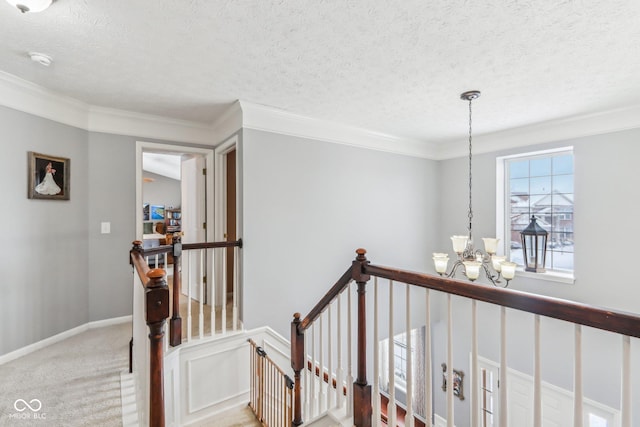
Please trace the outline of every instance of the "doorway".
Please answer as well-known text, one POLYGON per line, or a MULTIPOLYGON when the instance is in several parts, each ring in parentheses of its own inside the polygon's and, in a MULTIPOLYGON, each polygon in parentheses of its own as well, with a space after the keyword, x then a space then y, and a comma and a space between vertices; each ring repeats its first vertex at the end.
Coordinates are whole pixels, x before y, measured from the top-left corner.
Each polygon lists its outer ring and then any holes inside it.
MULTIPOLYGON (((145 246, 152 246, 160 243, 160 239, 166 234, 179 231, 183 232, 182 242, 197 242, 212 241, 214 233, 211 227, 206 227, 207 223, 213 224, 213 185, 207 185, 205 171, 213 169, 214 151, 210 149, 154 143, 140 141, 136 142, 136 206, 140 207, 136 212, 136 238, 144 242, 145 246), (173 197, 170 202, 165 202, 159 194, 149 196, 148 188, 155 183, 145 183, 145 159, 151 156, 169 162, 174 162, 172 168, 178 168, 178 174, 173 176, 179 180, 180 195, 177 200, 173 197), (156 205, 155 219, 151 221, 151 216, 146 210, 156 205), (155 197, 158 203, 152 203, 145 197, 155 197)), ((206 288, 199 296, 198 278, 194 277, 190 284, 192 297, 198 300, 203 299, 205 303, 207 299, 206 288)), ((207 267, 192 266, 192 271, 202 271, 206 277, 207 267)), ((183 284, 183 293, 188 293, 188 288, 183 284)), ((156 176, 163 172, 156 170, 156 176)))

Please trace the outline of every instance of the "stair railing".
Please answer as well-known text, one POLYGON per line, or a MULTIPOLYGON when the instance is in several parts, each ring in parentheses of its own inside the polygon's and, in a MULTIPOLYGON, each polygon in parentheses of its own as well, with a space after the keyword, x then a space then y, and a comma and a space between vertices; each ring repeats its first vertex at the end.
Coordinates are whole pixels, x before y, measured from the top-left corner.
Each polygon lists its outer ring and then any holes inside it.
POLYGON ((130 343, 130 373, 136 366, 138 406, 141 423, 156 426, 164 426, 163 364, 164 352, 171 346, 182 345, 182 316, 180 310, 183 283, 187 283, 187 340, 212 336, 217 333, 216 318, 221 317, 220 333, 225 334, 228 329, 237 330, 241 328, 238 303, 239 251, 243 241, 193 243, 185 244, 181 242, 180 233, 175 233, 171 244, 144 249, 142 241, 134 240, 130 255, 130 262, 134 268, 134 282, 138 285, 133 288, 133 337, 130 343), (203 272, 207 262, 211 268, 211 277, 216 278, 216 268, 221 268, 222 290, 223 297, 221 310, 216 310, 215 297, 217 286, 212 286, 213 292, 205 306, 205 286, 203 272), (230 328, 227 327, 227 303, 226 286, 228 275, 226 261, 229 256, 233 256, 232 279, 232 316, 230 328), (166 267, 173 262, 171 295, 166 279, 166 271, 159 266, 166 267), (192 333, 192 305, 199 307, 196 333, 192 333), (164 340, 166 320, 169 316, 169 340, 164 340), (204 321, 206 313, 210 318, 210 329, 207 335, 204 321), (186 256, 186 281, 183 276, 182 257, 186 256), (198 298, 191 298, 195 282, 198 298), (219 257, 215 256, 215 249, 223 251, 219 257), (147 332, 148 327, 149 346, 145 344, 147 332), (196 271, 192 270, 191 265, 196 265, 196 271), (228 250, 233 251, 227 256, 228 250))
MULTIPOLYGON (((487 303, 500 307, 500 350, 499 425, 507 426, 508 418, 507 392, 508 388, 506 347, 507 309, 533 314, 533 401, 531 418, 535 427, 542 427, 542 415, 540 321, 543 317, 574 323, 574 427, 582 427, 584 407, 582 361, 582 330, 585 326, 620 335, 621 344, 620 380, 621 384, 620 413, 622 427, 631 427, 632 412, 631 395, 631 339, 640 338, 640 316, 565 300, 419 273, 373 265, 366 260, 364 249, 358 249, 356 259, 338 281, 304 319, 297 312, 291 325, 291 362, 295 377, 293 425, 300 425, 307 419, 340 407, 337 397, 340 393, 331 393, 332 388, 308 372, 320 372, 319 378, 329 377, 328 383, 346 384, 353 404, 347 411, 356 427, 381 426, 382 402, 380 398, 382 373, 379 368, 379 318, 388 316, 389 358, 386 370, 389 394, 383 401, 387 403, 386 422, 391 427, 399 422, 397 411, 398 403, 394 394, 393 337, 397 329, 394 323, 394 305, 402 306, 402 301, 394 301, 394 295, 404 290, 404 324, 408 341, 412 331, 412 308, 419 304, 424 310, 424 358, 425 374, 422 384, 412 384, 410 372, 406 386, 408 397, 402 416, 405 426, 432 425, 434 414, 432 405, 434 380, 431 344, 431 292, 446 298, 444 319, 446 324, 446 384, 454 386, 446 387, 446 422, 449 427, 454 425, 454 397, 463 390, 456 388, 453 371, 453 313, 452 296, 461 297, 471 302, 471 385, 469 395, 471 402, 471 427, 481 426, 478 363, 478 303, 487 303), (349 375, 340 381, 341 362, 334 371, 331 364, 334 358, 341 359, 342 349, 332 350, 331 343, 345 341, 340 329, 343 323, 347 323, 346 344, 350 348, 352 340, 357 343, 357 377, 351 387, 349 375), (367 385, 365 285, 373 277, 373 365, 374 386, 367 385), (357 282, 357 335, 351 338, 350 287, 351 280, 357 282), (416 417, 412 394, 415 387, 423 387, 423 420, 416 417), (379 282, 388 281, 388 314, 379 310, 379 282), (341 314, 340 303, 343 299, 348 298, 347 322, 339 319, 332 328, 332 313, 341 314), (324 344, 324 335, 332 337, 324 344), (326 317, 328 331, 323 331, 326 317), (422 291, 424 298, 415 298, 422 291)), ((347 368, 350 373, 351 356, 349 348, 347 368)), ((406 366, 410 370, 410 358, 406 366)))

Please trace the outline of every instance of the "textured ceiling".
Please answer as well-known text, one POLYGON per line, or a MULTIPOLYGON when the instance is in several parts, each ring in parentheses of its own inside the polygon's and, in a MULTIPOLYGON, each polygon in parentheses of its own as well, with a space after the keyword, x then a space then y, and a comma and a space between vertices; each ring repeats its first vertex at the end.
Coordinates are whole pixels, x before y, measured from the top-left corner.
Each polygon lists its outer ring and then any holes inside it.
POLYGON ((640 2, 635 0, 491 0, 479 2, 455 0, 237 0, 159 0, 58 0, 43 13, 22 15, 4 1, 0 1, 0 70, 91 104, 207 123, 211 123, 236 99, 399 136, 434 142, 460 137, 466 133, 466 104, 457 98, 464 90, 479 89, 484 93, 474 105, 474 132, 483 133, 551 120, 640 104, 640 2), (43 52, 54 58, 54 65, 46 69, 28 59, 27 51, 43 52))

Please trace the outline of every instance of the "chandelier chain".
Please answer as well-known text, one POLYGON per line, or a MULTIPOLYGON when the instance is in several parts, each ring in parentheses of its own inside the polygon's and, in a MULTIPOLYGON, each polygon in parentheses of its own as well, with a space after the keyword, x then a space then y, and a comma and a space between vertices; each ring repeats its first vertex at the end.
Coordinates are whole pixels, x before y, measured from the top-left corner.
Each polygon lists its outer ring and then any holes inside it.
POLYGON ((469 158, 468 156, 469 164, 469 202, 469 208, 468 212, 469 226, 468 224, 469 240, 471 243, 472 239, 472 222, 473 218, 472 201, 472 98, 469 98, 469 158))

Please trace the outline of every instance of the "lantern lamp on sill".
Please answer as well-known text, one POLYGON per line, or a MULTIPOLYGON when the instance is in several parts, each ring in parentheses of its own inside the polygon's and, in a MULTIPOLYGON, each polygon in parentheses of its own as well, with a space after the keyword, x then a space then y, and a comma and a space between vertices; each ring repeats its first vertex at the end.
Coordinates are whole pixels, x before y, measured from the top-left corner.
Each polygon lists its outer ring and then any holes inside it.
POLYGON ((525 267, 525 271, 540 273, 545 272, 545 267, 546 255, 548 232, 537 224, 535 216, 532 216, 530 224, 521 232, 521 237, 525 267))

